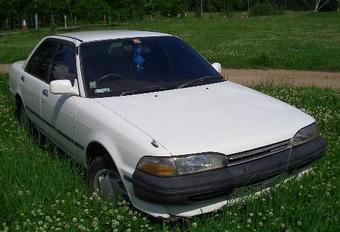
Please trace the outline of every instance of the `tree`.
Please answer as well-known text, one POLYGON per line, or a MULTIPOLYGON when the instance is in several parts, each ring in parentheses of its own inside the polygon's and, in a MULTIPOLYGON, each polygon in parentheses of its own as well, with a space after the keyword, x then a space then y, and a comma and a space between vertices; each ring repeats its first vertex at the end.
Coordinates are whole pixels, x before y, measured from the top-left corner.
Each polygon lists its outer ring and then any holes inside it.
POLYGON ((3 28, 8 29, 9 27, 13 29, 14 27, 14 25, 18 19, 16 17, 20 12, 22 8, 22 1, 18 0, 7 1, 5 0, 0 0, 0 19, 2 19, 3 24, 3 28))
POLYGON ((161 14, 160 15, 173 17, 184 12, 184 6, 183 1, 179 0, 161 0, 163 1, 158 1, 157 4, 156 4, 161 14))
POLYGON ((314 7, 314 12, 317 12, 327 4, 328 4, 330 0, 324 0, 326 1, 320 0, 316 0, 315 9, 314 7))
POLYGON ((104 15, 108 15, 110 10, 109 6, 108 5, 105 1, 101 0, 93 0, 89 1, 85 0, 78 0, 75 4, 74 8, 74 12, 77 17, 78 18, 86 22, 93 23, 94 23, 102 19, 104 15))

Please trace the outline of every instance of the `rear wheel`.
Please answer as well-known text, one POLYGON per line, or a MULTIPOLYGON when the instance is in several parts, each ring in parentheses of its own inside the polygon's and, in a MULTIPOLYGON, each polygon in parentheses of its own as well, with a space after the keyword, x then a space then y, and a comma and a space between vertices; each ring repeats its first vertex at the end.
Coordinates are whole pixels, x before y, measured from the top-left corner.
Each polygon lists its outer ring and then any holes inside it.
POLYGON ((105 159, 101 156, 98 156, 91 162, 89 167, 88 174, 88 180, 90 187, 91 191, 97 193, 101 198, 105 199, 114 203, 120 198, 126 196, 126 191, 121 178, 116 168, 112 161, 105 159))
POLYGON ((30 123, 26 113, 26 111, 23 105, 24 104, 20 104, 18 111, 18 118, 21 125, 26 131, 29 131, 30 127, 30 123))
POLYGON ((20 124, 29 134, 31 136, 38 141, 39 145, 42 147, 46 147, 47 145, 47 140, 46 136, 42 133, 28 117, 24 106, 21 101, 18 101, 17 105, 16 114, 20 124))

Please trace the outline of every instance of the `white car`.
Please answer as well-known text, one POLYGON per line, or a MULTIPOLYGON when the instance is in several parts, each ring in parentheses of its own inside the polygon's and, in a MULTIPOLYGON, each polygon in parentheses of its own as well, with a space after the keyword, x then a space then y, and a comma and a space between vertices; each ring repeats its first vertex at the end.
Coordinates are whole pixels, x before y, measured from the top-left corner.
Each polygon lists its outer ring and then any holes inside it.
POLYGON ((45 37, 36 47, 26 61, 20 61, 13 64, 10 71, 9 88, 14 98, 20 120, 26 127, 29 123, 38 132, 46 136, 88 170, 88 178, 91 189, 107 199, 114 201, 121 195, 128 197, 134 207, 156 217, 188 217, 213 211, 225 205, 229 193, 236 189, 269 179, 279 174, 304 167, 322 155, 326 148, 325 140, 320 136, 314 118, 285 103, 243 86, 223 79, 221 75, 221 65, 217 63, 211 64, 180 38, 168 34, 139 31, 97 31, 70 33, 45 37))

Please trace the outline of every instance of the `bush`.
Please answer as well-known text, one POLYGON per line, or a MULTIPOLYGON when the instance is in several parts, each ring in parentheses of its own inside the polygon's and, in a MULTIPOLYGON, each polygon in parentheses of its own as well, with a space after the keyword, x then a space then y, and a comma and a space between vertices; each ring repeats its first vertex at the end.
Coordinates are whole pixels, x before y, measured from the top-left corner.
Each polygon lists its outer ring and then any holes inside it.
POLYGON ((99 22, 103 20, 104 15, 107 15, 109 12, 109 6, 105 1, 101 0, 94 0, 90 1, 84 0, 78 0, 75 5, 74 12, 78 19, 86 23, 94 23, 99 22))
POLYGON ((134 8, 129 8, 131 9, 126 9, 116 10, 112 11, 111 16, 114 22, 126 22, 130 20, 142 20, 144 15, 144 11, 143 13, 140 9, 134 8))
POLYGON ((179 14, 182 14, 184 10, 183 2, 180 0, 163 0, 161 1, 157 1, 157 8, 162 16, 167 17, 175 17, 179 14))
POLYGON ((280 10, 276 4, 274 4, 267 2, 261 2, 263 3, 258 2, 253 6, 251 7, 250 11, 250 15, 253 16, 265 16, 281 14, 284 12, 280 10))

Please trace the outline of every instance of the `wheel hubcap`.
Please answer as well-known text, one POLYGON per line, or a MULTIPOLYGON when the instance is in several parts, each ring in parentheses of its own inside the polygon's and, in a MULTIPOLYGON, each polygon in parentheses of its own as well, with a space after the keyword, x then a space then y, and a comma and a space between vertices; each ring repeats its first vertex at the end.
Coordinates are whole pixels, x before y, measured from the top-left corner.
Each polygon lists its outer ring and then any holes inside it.
POLYGON ((93 186, 95 191, 96 192, 103 198, 104 198, 109 201, 116 202, 120 196, 126 195, 126 192, 122 181, 118 173, 108 169, 104 169, 100 171, 99 171, 94 178, 93 186))

